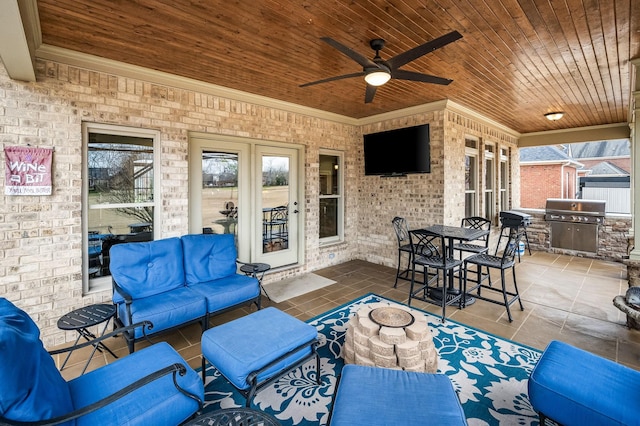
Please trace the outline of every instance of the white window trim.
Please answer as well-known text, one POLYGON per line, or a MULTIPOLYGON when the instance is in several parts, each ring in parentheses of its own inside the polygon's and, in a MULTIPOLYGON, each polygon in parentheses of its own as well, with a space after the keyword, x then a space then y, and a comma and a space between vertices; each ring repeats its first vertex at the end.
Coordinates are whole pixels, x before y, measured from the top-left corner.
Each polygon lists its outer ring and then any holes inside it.
POLYGON ((322 155, 334 156, 338 158, 338 190, 339 194, 335 195, 319 195, 319 199, 338 199, 337 219, 338 235, 324 238, 319 238, 319 242, 320 246, 323 246, 340 243, 344 241, 344 188, 343 184, 344 180, 344 152, 326 149, 319 149, 319 156, 322 155))
POLYGON ((482 168, 480 164, 480 153, 479 146, 480 142, 477 138, 468 136, 464 138, 465 142, 465 156, 472 157, 475 159, 475 165, 474 188, 469 190, 465 189, 465 194, 474 194, 474 204, 473 208, 475 216, 479 214, 480 182, 480 172, 482 168), (466 142, 467 140, 475 142, 475 148, 471 148, 466 146, 466 142))
POLYGON ((154 174, 153 178, 154 192, 154 200, 152 204, 154 208, 154 240, 158 237, 161 226, 161 208, 162 204, 161 193, 161 148, 160 132, 155 130, 136 128, 124 126, 83 122, 82 127, 82 202, 82 283, 83 295, 112 289, 112 281, 111 276, 89 279, 88 267, 89 263, 88 252, 88 187, 89 181, 88 160, 88 142, 90 133, 100 133, 121 136, 126 136, 153 139, 154 159, 154 174))

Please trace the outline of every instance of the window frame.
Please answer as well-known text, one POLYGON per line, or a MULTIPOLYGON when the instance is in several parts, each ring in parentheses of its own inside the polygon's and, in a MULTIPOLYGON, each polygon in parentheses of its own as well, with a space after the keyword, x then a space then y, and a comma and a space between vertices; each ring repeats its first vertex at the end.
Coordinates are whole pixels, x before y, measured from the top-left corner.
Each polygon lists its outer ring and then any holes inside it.
MULTIPOLYGON (((467 136, 465 138, 465 168, 468 157, 475 164, 473 180, 474 187, 470 189, 466 189, 466 181, 465 184, 465 216, 477 216, 479 208, 479 196, 480 184, 479 180, 480 176, 480 160, 479 139, 467 136), (473 197, 472 206, 467 206, 467 197, 473 197)), ((465 174, 466 176, 466 169, 465 174)))
POLYGON ((484 215, 486 219, 491 220, 493 223, 497 215, 496 210, 496 160, 495 162, 496 156, 497 145, 492 142, 485 142, 484 145, 483 190, 484 215))
POLYGON ((327 149, 320 149, 318 159, 319 168, 318 171, 318 232, 319 244, 322 246, 339 243, 344 241, 344 157, 344 153, 340 151, 327 149), (329 156, 336 157, 338 167, 337 180, 338 178, 337 188, 338 194, 333 194, 325 195, 321 194, 320 189, 321 176, 320 173, 320 156, 329 156), (320 230, 321 215, 320 208, 320 199, 333 199, 337 200, 337 235, 328 237, 320 238, 319 234, 320 230))
POLYGON ((500 211, 509 210, 509 195, 510 179, 509 170, 510 166, 509 155, 509 148, 505 147, 498 147, 499 151, 499 177, 498 188, 500 200, 500 211))
POLYGON ((89 146, 89 135, 96 133, 108 135, 152 139, 153 157, 153 201, 138 204, 153 207, 153 238, 156 239, 160 235, 161 223, 161 212, 162 200, 160 188, 161 180, 161 166, 160 131, 125 126, 88 122, 82 122, 82 129, 82 259, 82 291, 86 294, 112 289, 112 281, 110 276, 90 278, 89 273, 89 185, 89 166, 88 162, 89 146))

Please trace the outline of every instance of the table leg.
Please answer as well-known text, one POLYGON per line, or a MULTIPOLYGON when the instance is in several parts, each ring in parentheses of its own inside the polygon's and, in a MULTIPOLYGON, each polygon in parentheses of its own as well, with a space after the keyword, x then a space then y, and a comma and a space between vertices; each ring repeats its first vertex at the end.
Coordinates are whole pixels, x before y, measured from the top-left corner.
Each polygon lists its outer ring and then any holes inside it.
MULTIPOLYGON (((99 342, 93 345, 93 349, 90 356, 87 361, 83 369, 81 374, 84 374, 86 370, 96 351, 103 353, 103 349, 110 353, 114 358, 118 358, 106 345, 101 342, 99 342)), ((84 337, 88 342, 98 337, 85 328, 83 328, 78 330, 79 335, 76 344, 80 337, 84 337)), ((100 335, 100 336, 104 335, 107 329, 110 319, 105 322, 104 327, 100 335)), ((68 353, 67 360, 70 355, 72 353, 68 353)))
POLYGON ((271 300, 268 294, 264 288, 262 284, 262 280, 266 271, 265 271, 261 273, 259 277, 258 278, 258 274, 254 273, 254 278, 255 278, 259 281, 259 285, 261 290, 265 295, 270 302, 271 300))
MULTIPOLYGON (((63 370, 71 355, 73 351, 74 350, 72 350, 68 352, 66 357, 63 363, 60 368, 60 370, 63 370)), ((77 345, 81 337, 83 337, 82 333, 79 333, 73 345, 73 346, 77 345)))

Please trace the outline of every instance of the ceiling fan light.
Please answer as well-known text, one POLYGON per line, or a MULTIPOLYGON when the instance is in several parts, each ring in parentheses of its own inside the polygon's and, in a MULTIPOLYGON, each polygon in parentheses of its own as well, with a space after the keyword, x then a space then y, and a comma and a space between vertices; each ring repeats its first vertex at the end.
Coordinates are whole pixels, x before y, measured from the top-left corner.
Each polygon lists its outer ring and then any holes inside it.
POLYGON ((555 121, 559 120, 564 116, 564 112, 563 112, 557 111, 559 112, 551 112, 544 114, 547 119, 551 121, 555 121))
POLYGON ((391 77, 390 73, 383 71, 375 71, 369 73, 364 76, 365 80, 369 85, 376 86, 380 86, 384 84, 389 81, 391 77))

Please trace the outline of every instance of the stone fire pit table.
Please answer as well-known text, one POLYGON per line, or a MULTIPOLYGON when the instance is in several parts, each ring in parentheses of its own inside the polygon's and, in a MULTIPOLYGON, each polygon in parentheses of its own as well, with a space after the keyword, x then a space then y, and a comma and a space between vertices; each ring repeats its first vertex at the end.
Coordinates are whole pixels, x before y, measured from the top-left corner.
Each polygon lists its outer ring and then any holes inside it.
POLYGON ((410 371, 435 373, 437 369, 438 354, 435 348, 430 330, 424 315, 406 306, 381 302, 365 305, 348 321, 345 342, 342 353, 345 363, 399 369, 410 371))

